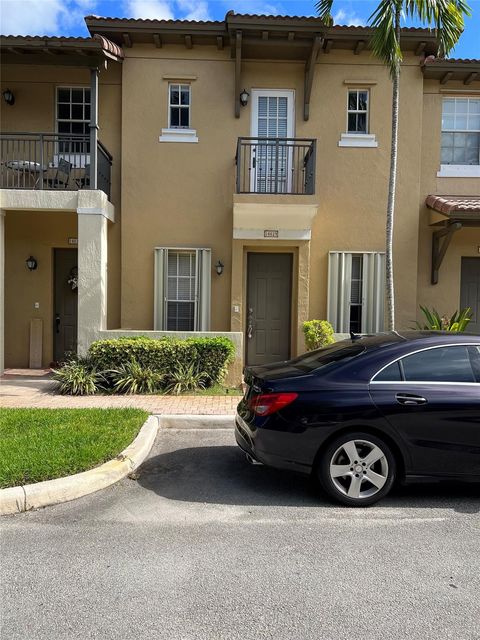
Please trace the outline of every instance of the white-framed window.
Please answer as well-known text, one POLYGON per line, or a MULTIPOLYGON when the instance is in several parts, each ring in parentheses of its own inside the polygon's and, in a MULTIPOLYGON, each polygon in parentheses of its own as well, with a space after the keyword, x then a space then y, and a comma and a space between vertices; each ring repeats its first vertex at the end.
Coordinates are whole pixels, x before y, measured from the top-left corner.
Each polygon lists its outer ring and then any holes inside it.
POLYGON ((342 133, 338 146, 343 147, 378 147, 378 143, 374 134, 369 133, 370 127, 370 90, 365 88, 349 88, 347 91, 346 133, 342 133))
POLYGON ((162 132, 159 138, 159 142, 198 142, 196 130, 191 128, 191 102, 192 98, 191 91, 191 85, 185 83, 173 82, 168 84, 168 128, 162 128, 162 132))
POLYGON ((347 115, 347 133, 352 134, 369 134, 369 89, 349 89, 348 92, 347 115))
POLYGON ((91 103, 89 87, 74 87, 58 86, 56 90, 56 130, 59 135, 64 134, 64 139, 60 139, 57 144, 53 161, 54 166, 58 166, 59 158, 69 161, 73 166, 82 167, 89 163, 90 142, 89 138, 90 130, 90 115, 91 103), (86 140, 80 139, 76 140, 74 136, 87 136, 86 140))
POLYGON ((480 97, 465 97, 459 98, 455 97, 443 98, 442 119, 441 150, 441 165, 480 165, 480 97))
POLYGON ((327 316, 337 333, 375 333, 384 330, 385 253, 379 252, 348 252, 330 251, 329 256, 328 307, 327 316))
POLYGON ((169 83, 169 122, 168 124, 170 129, 175 129, 179 128, 186 129, 190 128, 191 91, 191 86, 188 84, 169 83))
POLYGON ((208 331, 210 323, 211 259, 211 250, 194 248, 173 248, 161 247, 155 249, 155 311, 154 322, 155 330, 176 331, 208 331))

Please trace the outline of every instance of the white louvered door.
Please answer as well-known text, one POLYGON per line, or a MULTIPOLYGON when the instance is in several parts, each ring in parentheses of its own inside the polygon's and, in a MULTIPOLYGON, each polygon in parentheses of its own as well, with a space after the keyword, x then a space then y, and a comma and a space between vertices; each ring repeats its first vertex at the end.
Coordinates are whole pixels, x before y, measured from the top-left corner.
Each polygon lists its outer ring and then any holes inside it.
POLYGON ((251 148, 251 191, 258 193, 290 193, 292 177, 291 173, 292 157, 291 148, 285 143, 285 139, 294 137, 294 91, 266 90, 252 90, 252 121, 251 136, 258 139, 251 148))

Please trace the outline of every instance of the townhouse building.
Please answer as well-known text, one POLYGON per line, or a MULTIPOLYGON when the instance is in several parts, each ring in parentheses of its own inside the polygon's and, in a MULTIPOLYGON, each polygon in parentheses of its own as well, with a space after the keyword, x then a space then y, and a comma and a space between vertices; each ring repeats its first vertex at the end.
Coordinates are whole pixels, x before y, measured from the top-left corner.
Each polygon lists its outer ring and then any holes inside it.
MULTIPOLYGON (((236 377, 243 363, 254 364, 288 358, 304 350, 302 323, 310 318, 329 319, 338 333, 383 331, 384 327, 385 218, 390 158, 391 83, 387 69, 370 54, 368 27, 325 26, 318 18, 245 15, 229 12, 222 22, 165 21, 86 17, 90 38, 1 37, 1 148, 0 191, 1 311, 4 360, 6 367, 46 366, 78 348, 83 353, 93 339, 118 335, 230 335, 237 345, 236 377)), ((473 310, 472 331, 480 331, 480 60, 437 59, 434 32, 410 27, 402 31, 399 156, 394 248, 397 328, 410 328, 418 316, 419 305, 435 306, 443 314, 468 305, 473 310)))

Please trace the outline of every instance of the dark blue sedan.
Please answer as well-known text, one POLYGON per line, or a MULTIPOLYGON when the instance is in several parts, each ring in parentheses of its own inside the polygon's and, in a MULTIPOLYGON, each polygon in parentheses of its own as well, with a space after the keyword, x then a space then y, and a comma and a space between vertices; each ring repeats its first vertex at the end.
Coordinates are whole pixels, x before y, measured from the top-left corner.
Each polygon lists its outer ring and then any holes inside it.
POLYGON ((236 440, 250 461, 315 475, 326 493, 333 499, 350 506, 368 506, 383 498, 397 480, 448 479, 480 482, 480 335, 411 331, 345 340, 286 362, 247 368, 245 374, 246 392, 238 407, 236 422, 236 440))

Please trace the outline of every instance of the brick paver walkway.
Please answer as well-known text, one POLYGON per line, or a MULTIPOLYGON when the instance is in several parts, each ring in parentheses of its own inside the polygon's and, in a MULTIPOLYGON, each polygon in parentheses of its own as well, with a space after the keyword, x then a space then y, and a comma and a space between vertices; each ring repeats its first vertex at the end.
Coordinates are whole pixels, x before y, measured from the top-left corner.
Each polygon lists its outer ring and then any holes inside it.
POLYGON ((230 415, 234 415, 240 396, 152 396, 137 395, 123 396, 90 396, 82 397, 62 396, 55 393, 55 383, 48 377, 47 373, 33 375, 19 370, 9 370, 0 380, 0 406, 12 408, 34 407, 45 408, 108 408, 131 407, 141 408, 156 414, 230 415))

